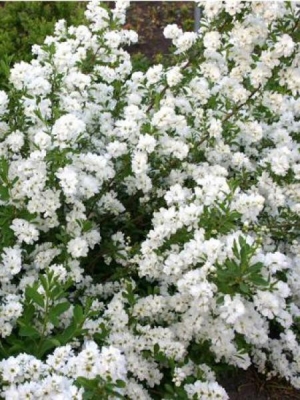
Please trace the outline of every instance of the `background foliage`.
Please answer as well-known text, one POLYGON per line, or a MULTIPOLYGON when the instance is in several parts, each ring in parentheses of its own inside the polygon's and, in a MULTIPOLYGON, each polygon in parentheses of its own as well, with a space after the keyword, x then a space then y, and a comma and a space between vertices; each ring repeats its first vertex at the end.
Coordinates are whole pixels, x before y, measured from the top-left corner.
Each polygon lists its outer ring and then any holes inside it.
POLYGON ((0 52, 1 56, 0 77, 0 87, 3 88, 6 70, 3 61, 10 64, 20 61, 30 61, 32 57, 31 52, 32 45, 37 44, 42 44, 46 36, 52 34, 56 22, 60 19, 65 19, 69 25, 77 25, 85 22, 84 13, 86 2, 48 2, 37 1, 35 2, 0 2, 0 52))

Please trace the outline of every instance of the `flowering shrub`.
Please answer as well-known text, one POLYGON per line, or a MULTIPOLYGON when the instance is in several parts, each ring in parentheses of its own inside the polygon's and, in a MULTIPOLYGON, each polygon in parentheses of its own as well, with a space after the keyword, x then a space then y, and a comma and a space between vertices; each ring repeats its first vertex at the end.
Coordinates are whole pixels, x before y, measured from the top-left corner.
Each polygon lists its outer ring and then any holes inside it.
POLYGON ((202 2, 204 13, 200 32, 184 32, 175 25, 166 26, 164 34, 174 42, 177 64, 167 68, 157 64, 145 72, 133 71, 129 54, 122 48, 138 40, 134 31, 122 30, 127 3, 121 0, 111 12, 94 1, 87 4, 86 16, 90 26, 66 27, 64 21, 57 22, 54 35, 46 38, 44 45, 33 47, 34 61, 17 63, 10 72, 10 92, 0 92, 1 170, 0 205, 1 245, 0 368, 3 399, 227 399, 226 391, 218 384, 215 369, 219 363, 246 369, 252 364, 269 376, 280 375, 300 389, 299 307, 300 273, 300 156, 299 152, 300 102, 300 58, 297 28, 298 20, 296 2, 202 2))
POLYGON ((30 51, 33 44, 42 44, 46 36, 52 33, 57 20, 64 18, 68 22, 72 24, 79 24, 84 22, 84 16, 85 4, 81 2, 47 2, 49 1, 37 2, 27 1, 25 2, 2 2, 0 8, 0 52, 1 56, 0 65, 0 89, 6 90, 7 84, 6 76, 9 71, 9 63, 22 61, 31 61, 32 57, 30 51))

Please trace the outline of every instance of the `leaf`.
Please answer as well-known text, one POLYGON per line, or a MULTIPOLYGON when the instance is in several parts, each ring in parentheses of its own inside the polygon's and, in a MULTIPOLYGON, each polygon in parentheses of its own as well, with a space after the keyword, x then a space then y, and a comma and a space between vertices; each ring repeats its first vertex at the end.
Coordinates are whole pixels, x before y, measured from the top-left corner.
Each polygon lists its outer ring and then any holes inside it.
POLYGON ((115 380, 117 381, 115 382, 117 387, 121 388, 125 388, 126 387, 126 383, 124 381, 117 379, 119 380, 115 380))
POLYGON ((76 335, 77 331, 77 327, 76 323, 73 322, 69 327, 67 327, 65 331, 61 334, 56 336, 56 339, 59 340, 62 345, 64 345, 74 338, 76 335))
POLYGON ((69 309, 71 304, 68 302, 64 302, 56 305, 52 308, 51 309, 49 313, 49 318, 50 320, 53 324, 55 326, 59 325, 59 322, 58 317, 62 314, 69 309))
POLYGON ((8 187, 4 186, 1 185, 0 188, 0 199, 3 201, 8 201, 10 197, 9 195, 9 191, 8 187))
POLYGON ((239 253, 237 244, 236 240, 234 240, 233 245, 233 253, 238 260, 240 258, 240 254, 239 253))
POLYGON ((261 271, 263 267, 263 263, 259 262, 258 262, 254 264, 249 267, 249 269, 248 269, 251 274, 257 273, 261 271))
POLYGON ((6 158, 1 158, 0 161, 0 177, 3 182, 8 183, 7 180, 8 173, 9 167, 8 160, 4 159, 6 158))
POLYGON ((52 339, 46 339, 43 343, 39 351, 39 356, 41 357, 48 351, 53 348, 61 346, 61 344, 59 340, 55 338, 50 338, 52 339))
POLYGON ((46 293, 48 293, 49 287, 49 283, 47 277, 43 275, 42 276, 41 274, 39 278, 43 288, 44 289, 46 293))
POLYGON ((83 310, 81 306, 77 304, 78 305, 75 305, 73 312, 73 316, 76 323, 79 324, 83 322, 84 317, 83 310))
POLYGON ((96 389, 98 385, 98 381, 95 379, 88 379, 84 377, 78 377, 76 380, 76 384, 85 388, 85 389, 94 390, 96 389))
POLYGON ((171 394, 174 394, 174 391, 172 386, 168 384, 165 384, 164 387, 167 392, 171 394))
POLYGON ((259 276, 251 276, 251 282, 252 282, 257 285, 260 286, 268 286, 269 284, 270 283, 263 278, 259 276))
POLYGON ((158 354, 160 350, 160 347, 158 343, 155 343, 154 347, 153 351, 154 349, 154 354, 158 354))
POLYGON ((19 334, 20 336, 29 337, 40 337, 40 334, 37 329, 31 326, 21 326, 19 330, 19 334))
POLYGON ((239 285, 240 291, 245 294, 249 294, 250 293, 250 289, 248 285, 242 282, 239 285))
POLYGON ((37 288, 31 287, 27 287, 25 292, 25 296, 41 307, 44 308, 44 298, 39 292, 38 294, 37 288))

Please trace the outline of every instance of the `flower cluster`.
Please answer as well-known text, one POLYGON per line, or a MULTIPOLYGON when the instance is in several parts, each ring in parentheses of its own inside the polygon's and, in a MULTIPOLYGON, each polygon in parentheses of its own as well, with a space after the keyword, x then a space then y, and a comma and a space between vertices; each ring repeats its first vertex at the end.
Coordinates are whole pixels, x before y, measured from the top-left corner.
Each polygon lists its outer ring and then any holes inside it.
POLYGON ((121 0, 112 11, 92 0, 86 5, 87 26, 67 27, 64 21, 58 21, 53 35, 46 38, 42 46, 33 46, 34 61, 17 63, 10 71, 10 91, 0 93, 0 277, 1 395, 4 399, 91 398, 111 399, 123 396, 130 399, 174 398, 177 392, 185 399, 228 398, 214 371, 219 362, 245 369, 252 364, 269 376, 280 375, 300 389, 299 319, 300 315, 300 152, 300 78, 300 54, 297 40, 298 8, 294 2, 254 2, 226 1, 200 2, 203 12, 200 31, 184 33, 177 25, 168 25, 163 32, 175 46, 176 62, 173 66, 156 65, 143 72, 135 70, 125 46, 137 41, 137 33, 122 28, 128 3, 121 0))

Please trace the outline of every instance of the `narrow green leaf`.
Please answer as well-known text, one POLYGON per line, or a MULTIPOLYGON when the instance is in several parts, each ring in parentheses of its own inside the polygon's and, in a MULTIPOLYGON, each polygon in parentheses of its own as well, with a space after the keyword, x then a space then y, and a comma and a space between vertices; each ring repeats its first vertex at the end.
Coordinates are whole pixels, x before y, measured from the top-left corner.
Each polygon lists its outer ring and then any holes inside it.
POLYGON ((257 285, 260 286, 268 286, 269 284, 270 283, 263 278, 259 276, 251 276, 251 282, 252 282, 257 285))
POLYGON ((64 302, 56 305, 50 310, 49 314, 49 318, 51 322, 52 322, 54 326, 58 326, 59 324, 59 322, 58 317, 70 308, 70 303, 68 302, 64 302))
POLYGON ((54 338, 52 338, 44 341, 41 347, 39 352, 39 356, 41 357, 48 351, 56 347, 62 346, 59 340, 54 338))
POLYGON ((19 334, 20 336, 29 337, 40 337, 40 334, 37 329, 31 326, 21 326, 20 331, 19 329, 19 334))
POLYGON ((245 294, 249 294, 250 293, 250 289, 248 285, 242 282, 239 285, 240 291, 245 294))
POLYGON ((78 305, 75 305, 73 312, 74 320, 75 320, 77 324, 79 324, 83 321, 84 317, 83 310, 81 306, 77 304, 78 305))
POLYGON ((126 387, 126 383, 124 381, 120 380, 116 380, 116 382, 115 382, 117 387, 121 388, 125 388, 126 387))
POLYGON ((44 308, 44 298, 37 290, 37 288, 31 287, 27 287, 25 292, 25 296, 32 301, 37 304, 41 307, 44 308))
POLYGON ((59 335, 56 336, 56 339, 59 340, 62 345, 64 345, 66 344, 76 336, 77 326, 75 323, 73 323, 68 327, 67 327, 63 333, 59 335))

